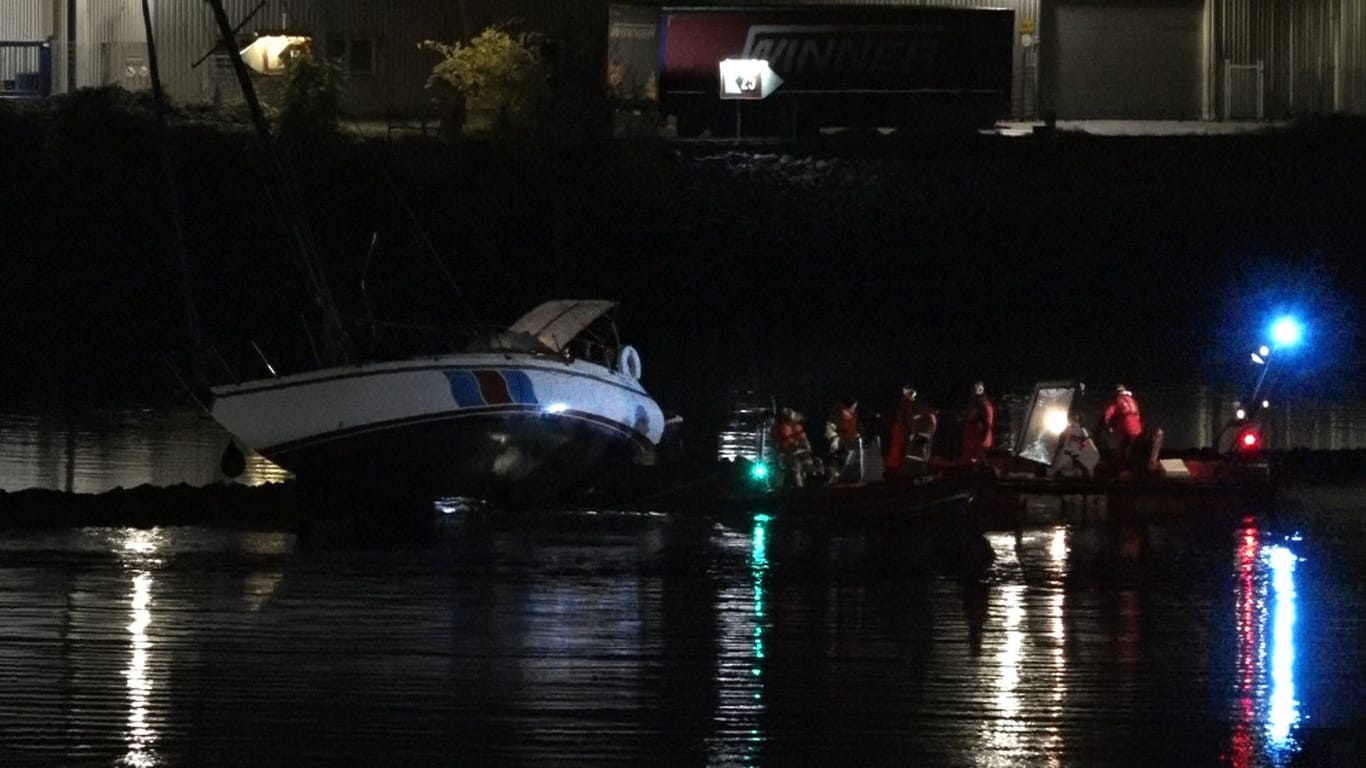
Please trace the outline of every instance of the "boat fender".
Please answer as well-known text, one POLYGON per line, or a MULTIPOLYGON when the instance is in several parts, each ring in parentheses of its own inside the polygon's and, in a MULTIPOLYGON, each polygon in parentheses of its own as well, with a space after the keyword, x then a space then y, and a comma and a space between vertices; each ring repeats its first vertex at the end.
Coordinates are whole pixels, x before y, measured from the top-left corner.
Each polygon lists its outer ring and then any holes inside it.
POLYGON ((618 362, 618 369, 625 372, 635 380, 639 380, 642 373, 642 367, 639 354, 633 346, 629 345, 625 345, 621 349, 618 362))

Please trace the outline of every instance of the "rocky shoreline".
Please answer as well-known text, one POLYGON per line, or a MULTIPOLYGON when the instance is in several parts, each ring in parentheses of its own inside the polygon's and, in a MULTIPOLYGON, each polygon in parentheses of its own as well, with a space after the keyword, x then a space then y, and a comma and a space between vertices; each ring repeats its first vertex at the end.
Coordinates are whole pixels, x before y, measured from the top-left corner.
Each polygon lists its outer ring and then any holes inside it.
POLYGON ((128 489, 120 488, 97 494, 73 493, 43 489, 29 489, 13 492, 0 491, 0 528, 28 529, 95 526, 146 527, 189 525, 259 529, 288 529, 298 525, 302 518, 297 490, 292 483, 272 483, 255 486, 224 483, 206 486, 177 485, 171 486, 144 485, 128 489))

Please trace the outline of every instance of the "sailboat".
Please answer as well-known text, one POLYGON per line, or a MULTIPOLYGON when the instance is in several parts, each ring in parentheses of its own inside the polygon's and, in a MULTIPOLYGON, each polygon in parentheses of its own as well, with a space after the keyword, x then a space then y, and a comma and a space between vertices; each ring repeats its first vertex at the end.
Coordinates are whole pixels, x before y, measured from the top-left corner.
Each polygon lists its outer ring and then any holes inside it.
POLYGON ((478 338, 462 352, 327 367, 307 372, 213 387, 210 415, 242 444, 307 481, 418 493, 496 499, 550 499, 591 482, 602 470, 625 462, 649 463, 664 433, 662 410, 640 385, 641 359, 635 347, 620 342, 610 315, 615 303, 603 300, 552 300, 535 307, 505 330, 478 338))
MULTIPOLYGON (((539 304, 502 331, 482 334, 458 350, 380 359, 356 356, 299 210, 289 174, 274 151, 271 134, 240 56, 231 56, 232 63, 263 146, 279 173, 281 203, 319 311, 317 368, 301 372, 268 377, 207 387, 200 399, 212 418, 233 436, 234 446, 257 452, 311 485, 354 491, 427 496, 468 496, 495 501, 552 499, 590 484, 604 471, 620 463, 650 463, 665 430, 661 409, 641 386, 641 357, 634 347, 621 341, 612 315, 613 301, 558 299, 539 304)), ((226 48, 238 51, 233 31, 220 0, 208 0, 226 48)), ((143 5, 150 50, 155 63, 149 8, 143 5)), ((153 67, 159 108, 164 99, 153 67)))

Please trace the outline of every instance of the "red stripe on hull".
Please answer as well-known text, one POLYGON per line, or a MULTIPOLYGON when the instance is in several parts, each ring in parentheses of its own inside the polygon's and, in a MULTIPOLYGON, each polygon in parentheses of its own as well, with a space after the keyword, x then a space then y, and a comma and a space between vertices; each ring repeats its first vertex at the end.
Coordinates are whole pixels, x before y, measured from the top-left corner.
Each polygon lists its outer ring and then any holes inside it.
POLYGON ((496 370, 481 369, 472 372, 478 382, 484 401, 490 405, 501 405, 513 402, 507 383, 501 374, 496 370))

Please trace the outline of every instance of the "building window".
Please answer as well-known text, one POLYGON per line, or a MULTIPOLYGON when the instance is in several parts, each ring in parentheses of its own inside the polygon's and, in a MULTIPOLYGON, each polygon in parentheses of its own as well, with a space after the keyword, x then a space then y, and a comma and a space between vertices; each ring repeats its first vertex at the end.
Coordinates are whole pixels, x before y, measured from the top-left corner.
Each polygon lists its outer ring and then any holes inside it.
POLYGON ((350 74, 374 74, 376 70, 375 41, 371 38, 350 38, 338 36, 330 36, 327 43, 326 56, 331 59, 340 60, 350 74))

